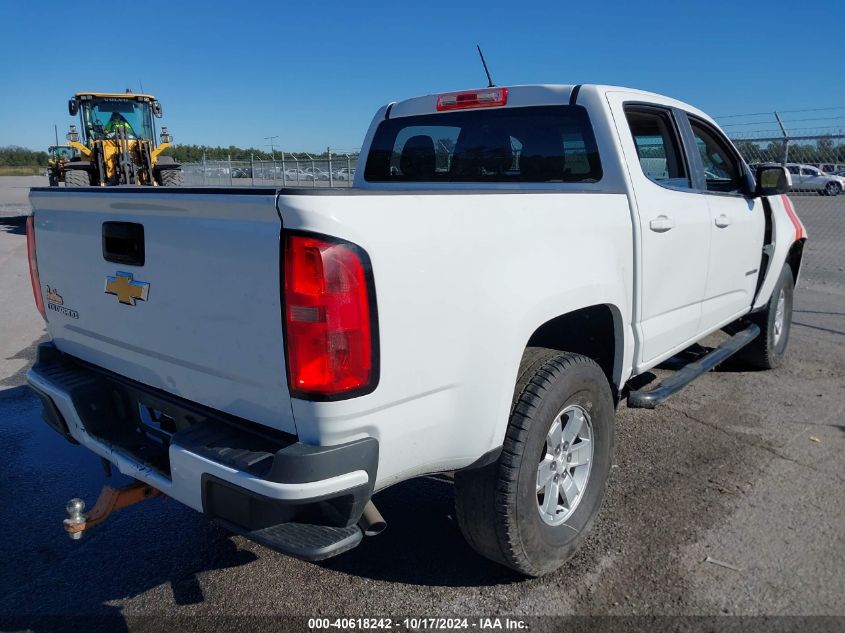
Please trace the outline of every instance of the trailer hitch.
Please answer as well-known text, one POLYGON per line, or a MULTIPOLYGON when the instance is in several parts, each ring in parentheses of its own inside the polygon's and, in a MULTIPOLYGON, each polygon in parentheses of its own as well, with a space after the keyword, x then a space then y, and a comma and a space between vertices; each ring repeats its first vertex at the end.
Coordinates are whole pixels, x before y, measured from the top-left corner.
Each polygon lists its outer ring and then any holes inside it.
POLYGON ((104 521, 111 513, 159 495, 159 490, 139 481, 127 485, 117 488, 108 485, 103 487, 95 505, 89 513, 84 513, 85 503, 82 499, 76 498, 70 500, 66 507, 68 518, 63 521, 64 529, 74 541, 80 539, 85 531, 104 521))

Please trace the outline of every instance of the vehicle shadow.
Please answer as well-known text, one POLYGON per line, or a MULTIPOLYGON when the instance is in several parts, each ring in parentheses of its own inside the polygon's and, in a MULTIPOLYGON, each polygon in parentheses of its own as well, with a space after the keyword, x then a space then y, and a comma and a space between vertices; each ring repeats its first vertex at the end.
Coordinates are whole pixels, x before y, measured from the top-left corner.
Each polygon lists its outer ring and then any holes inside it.
MULTIPOLYGON (((166 498, 157 498, 120 511, 77 541, 70 540, 61 528, 68 498, 79 495, 91 508, 105 479, 100 461, 93 454, 67 442, 40 420, 39 400, 27 385, 0 391, 0 522, 9 527, 0 546, 0 630, 54 631, 71 624, 77 630, 94 630, 68 616, 82 615, 102 620, 108 630, 129 631, 120 602, 143 594, 157 595, 164 603, 172 601, 177 605, 196 605, 206 600, 198 577, 209 571, 239 567, 257 561, 256 553, 240 547, 230 534, 190 509, 166 498)), ((117 474, 107 482, 116 486, 128 482, 129 478, 117 474)))
MULTIPOLYGON (((177 539, 165 538, 163 532, 155 535, 137 533, 126 525, 139 519, 126 510, 126 516, 109 518, 110 525, 98 534, 86 535, 89 543, 71 542, 61 531, 58 514, 49 518, 57 525, 50 542, 38 543, 35 557, 50 559, 51 565, 45 570, 37 559, 34 563, 40 574, 28 576, 26 596, 5 585, 6 598, 0 602, 0 628, 8 630, 2 622, 10 618, 26 623, 26 628, 36 632, 57 630, 69 615, 82 615, 106 626, 109 631, 129 631, 132 618, 125 615, 122 601, 147 594, 167 605, 172 591, 172 602, 179 607, 190 607, 206 601, 199 576, 207 572, 244 566, 259 559, 255 553, 239 547, 230 534, 196 514, 180 517, 174 516, 174 502, 146 501, 145 513, 158 512, 161 525, 173 531, 177 539), (35 604, 25 598, 33 593, 39 597, 35 604)), ((29 564, 34 560, 29 555, 22 563, 29 564)), ((140 521, 149 526, 148 518, 140 521)))
POLYGON ((18 215, 20 216, 0 217, 0 232, 16 235, 26 235, 26 225, 27 215, 18 215))
POLYGON ((387 522, 388 528, 378 536, 366 538, 358 548, 337 558, 319 563, 325 568, 371 579, 417 585, 457 587, 501 585, 522 581, 523 577, 476 554, 463 539, 454 516, 454 485, 450 475, 435 475, 417 478, 394 486, 374 496, 373 500, 387 522))

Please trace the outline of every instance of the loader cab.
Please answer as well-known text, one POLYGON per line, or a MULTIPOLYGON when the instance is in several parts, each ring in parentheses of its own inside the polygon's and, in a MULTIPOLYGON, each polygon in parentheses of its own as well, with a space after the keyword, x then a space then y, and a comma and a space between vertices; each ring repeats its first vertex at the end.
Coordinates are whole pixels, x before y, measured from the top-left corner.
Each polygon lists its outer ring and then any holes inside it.
POLYGON ((78 94, 71 100, 69 109, 73 115, 73 109, 78 111, 84 144, 90 146, 93 141, 110 139, 115 135, 116 126, 120 125, 124 127, 129 139, 142 139, 153 142, 155 138, 155 129, 153 119, 154 114, 160 115, 161 107, 152 97, 145 95, 114 95, 78 94))
POLYGON ((71 160, 74 156, 74 151, 70 146, 64 145, 54 145, 49 147, 48 152, 51 160, 71 160))

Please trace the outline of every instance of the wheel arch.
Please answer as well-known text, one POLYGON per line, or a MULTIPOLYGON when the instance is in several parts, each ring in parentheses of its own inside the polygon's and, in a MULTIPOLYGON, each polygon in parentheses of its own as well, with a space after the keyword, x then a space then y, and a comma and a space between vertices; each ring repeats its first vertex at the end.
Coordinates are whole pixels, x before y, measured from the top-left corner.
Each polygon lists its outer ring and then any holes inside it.
POLYGON ((804 246, 806 242, 806 238, 801 238, 793 243, 790 248, 787 255, 785 264, 789 266, 792 272, 795 285, 797 285, 803 257, 804 246))
POLYGON ((621 387, 624 341, 621 310, 613 304, 596 304, 576 309, 557 316, 548 320, 537 327, 526 342, 525 349, 532 347, 542 347, 564 352, 572 352, 592 358, 604 372, 616 398, 621 387))

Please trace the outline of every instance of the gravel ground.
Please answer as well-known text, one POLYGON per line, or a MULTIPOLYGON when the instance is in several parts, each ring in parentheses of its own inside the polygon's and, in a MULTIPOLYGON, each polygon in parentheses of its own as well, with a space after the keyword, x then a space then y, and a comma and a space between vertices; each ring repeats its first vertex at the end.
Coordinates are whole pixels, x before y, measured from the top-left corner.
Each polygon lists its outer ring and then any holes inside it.
MULTIPOLYGON (((0 521, 6 528, 0 550, 0 630, 52 630, 58 623, 51 616, 111 616, 110 623, 143 631, 148 617, 201 615, 204 628, 281 622, 256 616, 527 616, 533 630, 561 623, 535 616, 767 616, 762 620, 717 619, 718 630, 753 622, 754 630, 845 629, 845 295, 842 248, 845 233, 845 199, 796 197, 796 206, 816 244, 808 250, 805 279, 797 293, 789 361, 776 372, 747 372, 732 364, 710 373, 654 411, 619 409, 617 454, 605 504, 592 534, 570 564, 550 576, 527 581, 475 555, 463 541, 454 522, 452 484, 448 476, 422 477, 380 493, 376 500, 390 528, 346 555, 316 565, 291 559, 229 534, 175 502, 157 499, 119 513, 79 542, 71 542, 61 530, 65 501, 75 495, 93 502, 104 479, 100 464, 88 451, 69 444, 41 423, 39 402, 23 383, 23 373, 44 330, 33 306, 26 266, 21 211, 0 221, 0 298, 4 325, 0 336, 0 521), (831 619, 789 620, 782 616, 836 616, 831 619)), ((712 620, 646 620, 684 628, 712 620)), ((644 620, 610 619, 608 627, 642 625, 644 620)), ((10 204, 0 182, 0 210, 10 204)), ((571 629, 583 621, 568 620, 571 629)))

